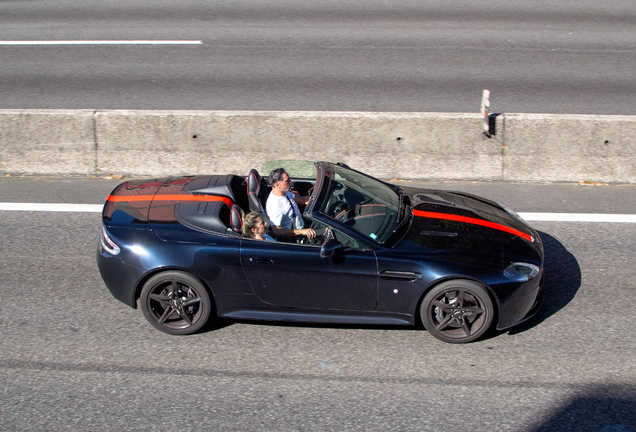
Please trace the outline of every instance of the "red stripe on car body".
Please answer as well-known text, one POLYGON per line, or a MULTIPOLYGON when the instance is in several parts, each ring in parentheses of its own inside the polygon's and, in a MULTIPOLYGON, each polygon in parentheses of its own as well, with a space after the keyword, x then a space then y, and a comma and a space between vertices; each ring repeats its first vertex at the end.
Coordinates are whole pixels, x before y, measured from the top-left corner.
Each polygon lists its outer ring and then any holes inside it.
POLYGON ((116 202, 150 201, 177 201, 181 202, 186 201, 205 202, 224 201, 230 208, 233 204, 233 201, 227 197, 203 195, 144 195, 122 196, 116 196, 110 195, 107 201, 116 202))
POLYGON ((418 210, 413 210, 413 215, 420 217, 438 219, 456 221, 476 225, 482 226, 495 229, 519 236, 531 242, 535 239, 530 235, 516 229, 503 225, 480 219, 444 213, 431 212, 418 210))

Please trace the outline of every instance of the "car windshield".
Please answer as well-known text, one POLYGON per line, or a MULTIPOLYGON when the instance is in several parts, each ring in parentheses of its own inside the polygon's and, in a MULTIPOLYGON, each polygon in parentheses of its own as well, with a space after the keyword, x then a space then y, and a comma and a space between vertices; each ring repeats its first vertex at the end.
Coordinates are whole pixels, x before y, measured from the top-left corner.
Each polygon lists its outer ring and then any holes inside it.
POLYGON ((399 212, 401 204, 400 195, 393 189, 387 185, 373 178, 338 165, 331 165, 330 180, 327 195, 320 209, 321 213, 336 220, 360 234, 381 244, 387 241, 397 227, 399 212))
POLYGON ((314 181, 316 178, 316 169, 315 162, 298 160, 271 160, 262 164, 261 169, 261 173, 266 177, 273 169, 284 168, 290 178, 297 180, 309 180, 314 181))

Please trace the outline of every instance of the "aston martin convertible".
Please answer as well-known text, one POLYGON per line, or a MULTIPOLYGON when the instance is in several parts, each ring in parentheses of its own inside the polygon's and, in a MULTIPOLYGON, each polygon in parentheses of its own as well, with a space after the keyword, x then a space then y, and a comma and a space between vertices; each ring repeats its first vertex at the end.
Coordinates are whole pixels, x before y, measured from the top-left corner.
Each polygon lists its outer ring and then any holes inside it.
POLYGON ((102 278, 114 297, 132 308, 140 307, 149 323, 165 333, 180 335, 198 332, 213 318, 361 325, 422 325, 432 336, 449 343, 467 343, 481 338, 491 329, 505 330, 528 319, 539 310, 543 296, 543 248, 539 234, 510 209, 484 198, 462 192, 402 187, 368 176, 341 163, 292 161, 271 161, 245 174, 207 175, 124 181, 108 196, 102 213, 103 223, 97 249, 97 262, 102 278), (292 179, 292 191, 308 198, 302 212, 305 226, 315 229, 316 238, 290 237, 267 241, 243 237, 241 229, 245 213, 256 211, 267 221, 265 205, 270 189, 265 177, 273 169, 283 167, 292 179))

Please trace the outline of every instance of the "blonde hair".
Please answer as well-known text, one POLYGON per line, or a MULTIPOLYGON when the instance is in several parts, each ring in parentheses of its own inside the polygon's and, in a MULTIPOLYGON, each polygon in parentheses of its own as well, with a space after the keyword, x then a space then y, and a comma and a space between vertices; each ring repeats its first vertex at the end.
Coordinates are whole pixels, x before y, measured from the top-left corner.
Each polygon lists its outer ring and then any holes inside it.
POLYGON ((261 218, 260 212, 253 211, 244 216, 242 228, 242 233, 244 237, 255 239, 255 235, 252 229, 256 227, 257 218, 261 218))

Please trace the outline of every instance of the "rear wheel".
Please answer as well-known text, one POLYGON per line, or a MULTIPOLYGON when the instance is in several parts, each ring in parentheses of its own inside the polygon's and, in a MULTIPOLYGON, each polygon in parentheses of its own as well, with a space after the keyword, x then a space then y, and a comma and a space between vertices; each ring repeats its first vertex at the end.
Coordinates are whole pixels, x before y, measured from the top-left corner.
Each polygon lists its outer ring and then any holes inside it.
POLYGON ((184 335, 194 333, 203 327, 209 319, 212 309, 212 304, 209 293, 199 280, 184 272, 176 271, 166 271, 153 276, 145 283, 140 296, 141 308, 146 319, 155 327, 164 332, 175 335, 184 335))
POLYGON ((490 327, 494 314, 493 304, 485 288, 475 282, 467 280, 451 280, 438 285, 426 294, 420 306, 420 317, 425 328, 435 337, 443 341, 451 343, 464 343, 473 341, 484 335, 490 327))

